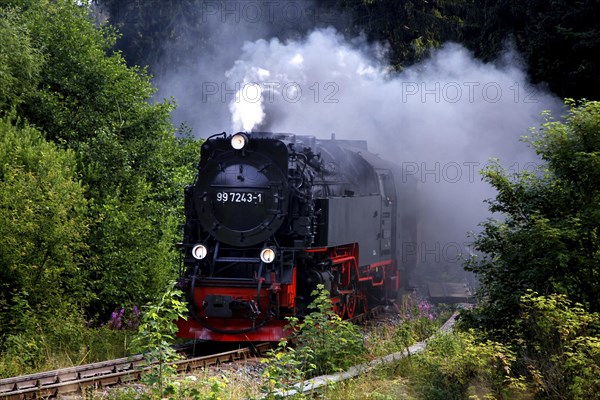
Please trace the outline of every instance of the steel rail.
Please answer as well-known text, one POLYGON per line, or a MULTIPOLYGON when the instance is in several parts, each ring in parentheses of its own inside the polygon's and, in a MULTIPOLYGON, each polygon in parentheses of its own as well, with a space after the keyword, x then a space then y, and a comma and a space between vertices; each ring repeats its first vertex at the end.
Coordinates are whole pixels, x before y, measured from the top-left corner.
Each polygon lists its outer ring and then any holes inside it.
MULTIPOLYGON (((17 377, 0 379, 0 400, 14 400, 48 398, 52 398, 68 394, 81 393, 87 388, 99 388, 138 381, 143 374, 151 369, 157 362, 149 363, 140 355, 135 355, 130 357, 50 371, 17 377)), ((187 372, 220 364, 233 362, 262 355, 272 346, 268 342, 254 346, 205 356, 193 357, 177 361, 169 364, 176 366, 178 372, 187 372)))
MULTIPOLYGON (((144 373, 150 370, 156 363, 148 363, 142 355, 134 355, 129 357, 61 369, 16 377, 0 379, 0 400, 21 400, 47 398, 54 398, 64 395, 84 392, 88 388, 100 388, 139 381, 144 373)), ((277 344, 263 343, 255 346, 198 357, 191 357, 171 363, 176 366, 178 372, 183 373, 220 364, 229 363, 257 356, 263 355, 277 344)), ((384 307, 376 307, 365 314, 359 314, 350 320, 355 323, 363 322, 385 311, 384 307)), ((193 346, 181 347, 177 350, 184 353, 193 351, 193 346)))

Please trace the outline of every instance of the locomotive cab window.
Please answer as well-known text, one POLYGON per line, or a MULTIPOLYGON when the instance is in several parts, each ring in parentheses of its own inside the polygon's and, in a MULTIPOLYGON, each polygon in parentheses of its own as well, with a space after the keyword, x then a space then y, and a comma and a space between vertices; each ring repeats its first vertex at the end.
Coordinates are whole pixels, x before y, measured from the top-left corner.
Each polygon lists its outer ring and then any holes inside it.
POLYGON ((377 172, 378 178, 379 187, 381 195, 386 201, 388 204, 395 201, 395 188, 391 173, 391 172, 386 170, 382 171, 381 170, 377 172))

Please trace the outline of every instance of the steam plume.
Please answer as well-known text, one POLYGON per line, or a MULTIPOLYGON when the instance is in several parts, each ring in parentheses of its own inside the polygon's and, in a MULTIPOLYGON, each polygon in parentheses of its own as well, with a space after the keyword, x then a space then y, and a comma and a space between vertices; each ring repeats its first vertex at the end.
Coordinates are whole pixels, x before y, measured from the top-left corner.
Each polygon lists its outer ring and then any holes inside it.
POLYGON ((515 53, 510 51, 494 63, 484 63, 473 58, 469 51, 457 44, 449 43, 434 51, 426 60, 399 73, 392 72, 385 60, 385 46, 370 45, 360 38, 348 40, 333 29, 315 29, 303 38, 291 40, 273 38, 247 41, 236 48, 232 43, 240 43, 240 36, 235 36, 222 57, 210 58, 205 62, 162 79, 162 89, 169 87, 182 103, 183 116, 201 136, 207 136, 230 126, 233 131, 263 130, 307 134, 325 138, 334 132, 339 139, 367 139, 370 150, 403 166, 407 176, 413 176, 420 181, 422 234, 418 249, 423 265, 461 265, 460 255, 469 251, 465 232, 477 229, 477 224, 488 216, 483 200, 494 196, 492 190, 480 181, 478 171, 485 166, 490 157, 497 157, 514 172, 532 168, 538 161, 531 149, 519 141, 520 136, 527 134, 528 128, 540 124, 540 111, 560 109, 560 100, 530 85, 515 53))
POLYGON ((422 242, 418 244, 420 259, 427 265, 461 265, 460 257, 469 251, 465 232, 477 229, 477 225, 487 214, 483 200, 494 196, 491 189, 480 181, 479 172, 491 157, 497 157, 515 172, 525 169, 533 169, 536 158, 531 149, 519 141, 520 136, 527 134, 528 127, 539 125, 541 110, 560 108, 560 103, 555 97, 529 85, 516 55, 509 50, 497 63, 485 63, 475 60, 469 52, 459 45, 450 43, 433 52, 429 58, 399 74, 392 73, 386 63, 382 47, 371 46, 359 39, 349 43, 332 28, 312 31, 305 39, 285 42, 276 39, 246 42, 239 58, 227 73, 229 87, 239 82, 251 82, 262 89, 262 96, 252 98, 256 103, 252 110, 239 98, 244 96, 243 84, 228 106, 234 113, 232 130, 260 130, 311 134, 321 138, 335 132, 338 139, 367 139, 371 150, 404 166, 407 177, 411 175, 420 180, 422 235, 422 242), (252 124, 243 124, 237 116, 244 111, 256 111, 254 119, 247 115, 252 124))

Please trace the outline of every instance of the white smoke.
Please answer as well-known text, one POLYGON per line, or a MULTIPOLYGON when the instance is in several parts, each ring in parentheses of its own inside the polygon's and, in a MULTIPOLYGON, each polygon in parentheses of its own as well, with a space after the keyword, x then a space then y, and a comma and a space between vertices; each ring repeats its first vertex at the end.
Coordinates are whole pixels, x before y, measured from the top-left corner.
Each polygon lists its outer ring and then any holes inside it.
MULTIPOLYGON (((461 264, 456 253, 468 251, 466 232, 473 229, 489 215, 483 200, 495 196, 489 185, 481 182, 479 172, 491 157, 497 157, 512 171, 532 169, 538 158, 519 138, 541 122, 540 113, 546 109, 557 110, 562 106, 557 98, 530 85, 515 52, 509 51, 494 63, 482 63, 461 45, 449 43, 431 53, 427 59, 398 73, 393 72, 385 58, 385 46, 368 44, 363 38, 348 40, 333 29, 317 29, 298 39, 263 39, 272 37, 269 25, 234 20, 224 14, 217 18, 208 18, 204 26, 208 32, 217 32, 198 53, 197 62, 160 77, 159 84, 162 96, 174 96, 181 103, 175 118, 188 122, 199 136, 205 137, 231 127, 232 131, 271 131, 313 135, 319 138, 328 138, 334 132, 338 139, 366 139, 370 150, 404 167, 406 175, 417 178, 421 183, 421 236, 418 250, 424 264, 461 264)), ((300 3, 310 6, 312 1, 300 3)))
POLYGON ((304 40, 281 41, 276 39, 245 42, 239 58, 227 73, 227 86, 240 88, 229 104, 232 115, 233 130, 289 132, 327 138, 332 132, 340 139, 367 139, 370 150, 403 166, 407 175, 415 176, 421 183, 423 242, 419 250, 426 264, 460 263, 457 253, 468 252, 466 232, 477 229, 477 225, 489 215, 482 200, 495 196, 490 187, 480 181, 479 172, 491 157, 497 157, 511 170, 533 169, 537 161, 534 152, 518 139, 527 134, 529 127, 539 125, 541 111, 561 107, 558 99, 531 86, 514 53, 509 51, 496 63, 485 63, 477 60, 462 46, 450 43, 433 52, 427 60, 400 73, 393 73, 385 62, 381 47, 369 45, 359 39, 351 43, 332 29, 313 30, 304 40), (253 95, 247 97, 243 87, 248 84, 253 85, 253 95), (257 85, 261 88, 262 96, 255 96, 257 85), (253 117, 248 117, 246 112, 255 113, 253 117))
MULTIPOLYGON (((519 136, 526 133, 529 126, 538 124, 541 110, 556 107, 557 101, 552 96, 535 91, 518 65, 483 63, 474 59, 468 51, 456 44, 448 44, 433 53, 429 59, 398 74, 392 74, 386 64, 369 55, 377 52, 364 43, 349 43, 332 29, 314 31, 303 41, 260 40, 245 43, 240 57, 226 74, 228 87, 241 87, 229 105, 231 110, 247 107, 248 102, 259 105, 253 108, 262 115, 249 130, 255 129, 304 133, 320 136, 335 132, 346 138, 370 138, 372 147, 383 154, 418 155, 419 160, 436 160, 477 155, 486 158, 493 156, 513 155, 515 147, 527 152, 526 147, 517 143, 519 136), (261 86, 263 95, 257 98, 255 85, 261 86), (253 90, 244 90, 245 85, 252 85, 253 90)), ((236 118, 234 129, 243 129, 236 118)))
POLYGON ((232 115, 232 121, 233 131, 236 132, 241 130, 250 131, 256 126, 263 122, 265 115, 262 99, 263 92, 261 86, 255 83, 246 83, 236 93, 234 98, 230 104, 229 108, 232 115))

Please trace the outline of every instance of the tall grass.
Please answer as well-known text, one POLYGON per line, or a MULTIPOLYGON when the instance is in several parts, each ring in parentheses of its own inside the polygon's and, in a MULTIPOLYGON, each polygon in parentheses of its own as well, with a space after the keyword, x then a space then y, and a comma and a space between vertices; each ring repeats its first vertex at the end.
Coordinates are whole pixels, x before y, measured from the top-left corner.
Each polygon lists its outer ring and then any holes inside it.
POLYGON ((116 358, 124 357, 129 355, 129 347, 134 335, 137 322, 129 319, 125 325, 117 326, 112 318, 106 325, 99 327, 93 327, 80 315, 70 313, 64 310, 58 310, 54 313, 46 311, 37 313, 25 308, 18 316, 18 321, 13 329, 3 335, 2 346, 0 350, 0 378, 9 377, 74 366, 116 358))

